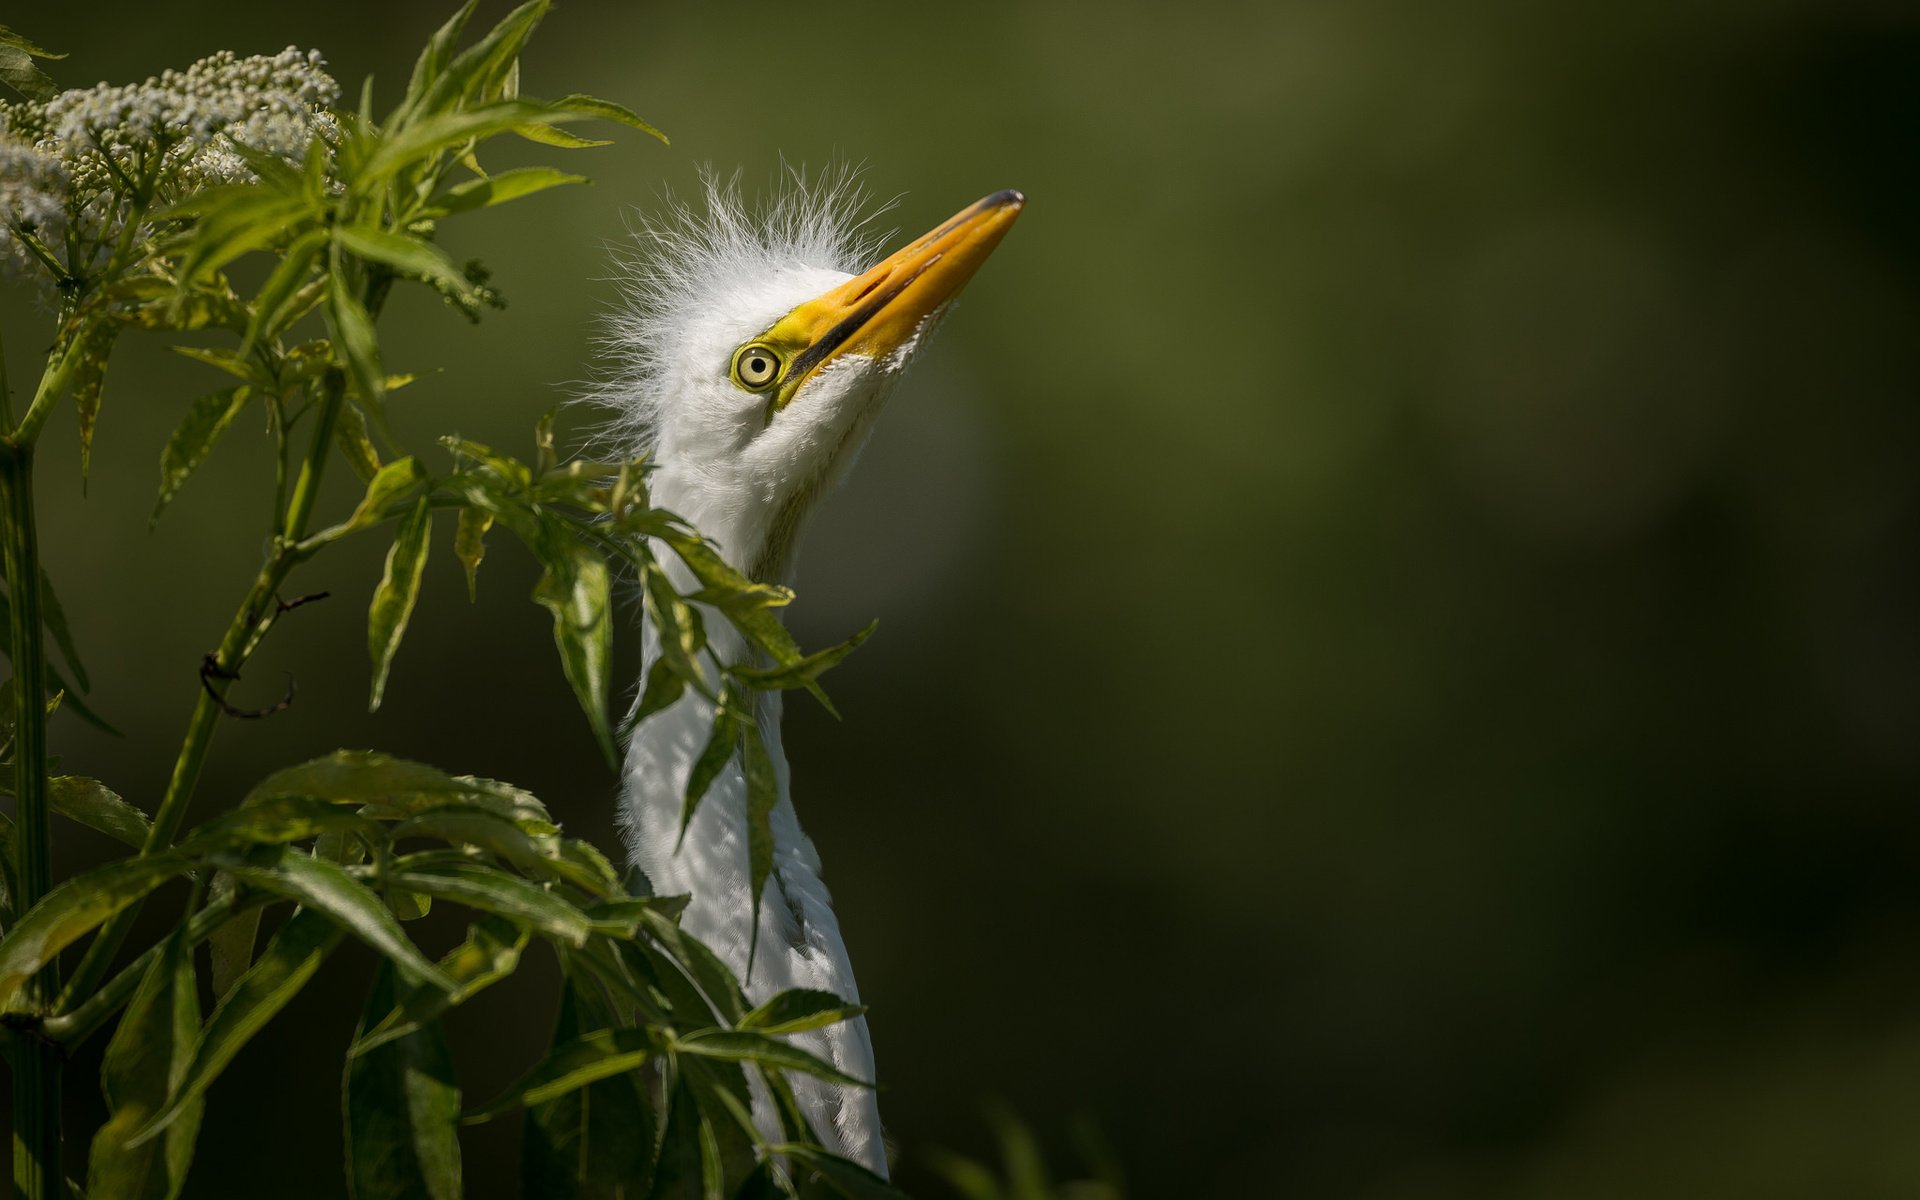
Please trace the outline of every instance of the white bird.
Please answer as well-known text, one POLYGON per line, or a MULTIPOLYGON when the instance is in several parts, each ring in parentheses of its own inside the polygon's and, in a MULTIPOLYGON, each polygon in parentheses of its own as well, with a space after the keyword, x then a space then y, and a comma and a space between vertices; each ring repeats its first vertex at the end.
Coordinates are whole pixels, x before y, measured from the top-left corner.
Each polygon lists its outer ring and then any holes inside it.
MULTIPOLYGON (((629 450, 651 457, 651 502, 683 517, 714 542, 732 565, 764 583, 790 583, 801 528, 818 500, 842 479, 862 447, 889 392, 946 308, 1021 212, 1025 197, 1012 190, 992 194, 869 269, 847 186, 798 187, 762 213, 750 212, 733 189, 709 184, 705 214, 679 210, 671 221, 639 231, 645 249, 606 340, 617 366, 596 392, 629 450)), ((756 718, 775 767, 780 798, 771 818, 775 865, 761 897, 756 948, 748 853, 745 776, 737 755, 714 782, 681 840, 681 812, 689 773, 710 735, 714 706, 692 691, 640 724, 630 739, 624 774, 621 815, 632 857, 659 892, 692 895, 682 923, 745 979, 753 1003, 789 988, 820 989, 857 1004, 859 993, 813 843, 802 831, 790 798, 778 693, 759 693, 756 718)), ((875 1094, 795 1075, 796 1095, 821 1141, 884 1175, 887 1167, 875 1094)), ((874 1079, 874 1056, 862 1017, 792 1038, 852 1077, 874 1079)), ((711 646, 723 662, 744 662, 749 650, 723 617, 704 613, 711 646)), ((777 1118, 759 1095, 755 1119, 770 1138, 779 1136, 777 1118)), ((694 581, 670 553, 661 553, 678 585, 692 591, 694 581)), ((643 630, 644 666, 660 653, 657 635, 643 630)))

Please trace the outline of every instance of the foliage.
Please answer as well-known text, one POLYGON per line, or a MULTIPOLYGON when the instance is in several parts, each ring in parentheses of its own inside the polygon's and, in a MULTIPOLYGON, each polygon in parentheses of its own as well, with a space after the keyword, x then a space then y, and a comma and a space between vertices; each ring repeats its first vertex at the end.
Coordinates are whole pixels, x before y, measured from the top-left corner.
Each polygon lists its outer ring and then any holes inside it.
MULTIPOLYGON (((428 457, 399 444, 387 407, 409 376, 391 373, 377 323, 394 286, 424 285, 472 320, 499 301, 479 263, 457 264, 434 240, 444 221, 582 179, 544 166, 488 174, 477 155, 504 133, 562 149, 598 144, 563 127, 593 119, 656 133, 625 107, 581 94, 546 102, 519 93, 519 54, 549 6, 532 0, 462 49, 471 1, 429 40, 396 107, 376 120, 370 86, 345 110, 317 54, 214 58, 134 87, 57 92, 35 64, 49 54, 0 28, 0 80, 20 97, 0 104, 0 255, 55 297, 56 323, 43 374, 19 420, 0 384, 10 577, 1 604, 16 668, 0 727, 20 820, 0 823, 0 1005, 17 1080, 52 1069, 75 1044, 113 1025, 101 1075, 110 1118, 92 1137, 85 1193, 97 1198, 176 1196, 191 1171, 207 1088, 350 937, 382 959, 343 1073, 347 1175, 357 1197, 459 1196, 458 1125, 520 1116, 527 1128, 526 1193, 545 1196, 895 1195, 883 1181, 824 1150, 801 1118, 788 1081, 795 1072, 856 1084, 782 1037, 859 1013, 832 995, 789 991, 751 1009, 729 969, 675 923, 686 898, 656 896, 587 843, 565 836, 540 801, 514 787, 368 751, 343 751, 272 774, 234 807, 187 831, 180 827, 218 721, 239 715, 226 690, 270 631, 299 604, 280 595, 292 572, 340 540, 392 535, 369 606, 370 707, 377 708, 414 612, 437 517, 452 515, 452 547, 474 587, 494 530, 507 531, 543 568, 532 599, 551 613, 560 666, 610 764, 623 729, 610 714, 612 579, 631 573, 665 647, 624 729, 692 689, 716 702, 714 754, 742 753, 753 790, 748 844, 766 847, 774 784, 755 722, 738 720, 754 689, 819 689, 818 676, 859 642, 803 655, 774 613, 791 594, 742 576, 681 520, 648 504, 645 462, 559 462, 549 416, 536 426, 532 462, 453 437, 428 457), (277 457, 271 541, 259 573, 212 655, 170 786, 150 810, 122 798, 105 782, 44 769, 44 715, 59 711, 104 724, 82 699, 90 680, 54 592, 32 551, 31 452, 54 404, 74 401, 85 464, 113 348, 126 332, 216 335, 220 344, 176 347, 225 377, 192 403, 162 451, 155 521, 243 414, 264 415, 277 457), (551 1051, 506 1092, 476 1105, 458 1090, 440 1023, 448 1012, 512 973, 536 942, 560 960, 566 987, 551 1051), (137 853, 57 884, 44 876, 50 812, 108 834, 137 853), (173 927, 128 964, 113 968, 142 903, 185 890, 173 927), (438 958, 423 952, 405 926, 434 905, 467 911, 467 938, 438 958), (318 480, 336 458, 366 482, 353 510, 315 529, 318 480), (732 622, 758 657, 728 666, 707 648, 707 621, 732 622), (755 1094, 770 1097, 785 1123, 782 1142, 768 1146, 749 1115, 755 1094), (202 1013, 199 944, 209 942, 214 1008, 202 1013), (68 670, 58 674, 39 653, 50 638, 68 670), (61 952, 86 947, 61 987, 61 952), (272 914, 273 934, 254 951, 263 912, 272 914)), ((16 1138, 16 1187, 38 1200, 58 1193, 58 1124, 16 1138)))

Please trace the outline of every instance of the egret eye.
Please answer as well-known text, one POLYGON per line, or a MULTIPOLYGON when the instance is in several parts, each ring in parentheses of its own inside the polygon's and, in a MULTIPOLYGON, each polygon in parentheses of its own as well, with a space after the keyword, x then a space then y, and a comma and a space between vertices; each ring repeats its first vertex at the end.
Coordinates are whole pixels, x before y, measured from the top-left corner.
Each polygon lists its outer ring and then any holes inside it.
POLYGON ((772 384, 778 376, 781 366, 779 358, 767 347, 758 344, 745 347, 736 356, 734 364, 735 379, 740 385, 751 390, 760 390, 772 384))

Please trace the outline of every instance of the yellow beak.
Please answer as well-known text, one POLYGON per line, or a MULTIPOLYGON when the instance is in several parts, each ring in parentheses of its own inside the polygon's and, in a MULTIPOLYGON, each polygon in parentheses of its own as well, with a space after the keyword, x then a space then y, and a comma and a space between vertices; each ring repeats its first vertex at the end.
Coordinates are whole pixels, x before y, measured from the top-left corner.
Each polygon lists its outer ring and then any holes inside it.
POLYGON ((927 317, 950 301, 972 276, 1021 212, 1026 200, 1020 191, 1008 189, 983 198, 861 275, 794 309, 766 334, 765 341, 799 347, 785 373, 776 403, 783 406, 806 377, 842 353, 883 358, 911 341, 927 317))

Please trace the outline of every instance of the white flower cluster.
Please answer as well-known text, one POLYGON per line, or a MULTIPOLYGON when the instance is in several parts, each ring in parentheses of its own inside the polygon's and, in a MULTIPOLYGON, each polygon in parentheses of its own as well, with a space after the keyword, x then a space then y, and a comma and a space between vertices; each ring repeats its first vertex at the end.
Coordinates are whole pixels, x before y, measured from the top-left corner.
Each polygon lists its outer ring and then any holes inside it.
POLYGON ((47 245, 71 233, 92 252, 113 241, 130 215, 129 180, 151 193, 142 199, 154 204, 177 200, 216 183, 251 182, 257 178, 231 146, 235 142, 298 164, 316 137, 333 144, 339 133, 327 108, 340 94, 319 53, 289 48, 276 55, 239 57, 227 50, 138 84, 97 86, 63 92, 41 105, 0 106, 0 261, 22 259, 26 253, 11 228, 32 229, 47 245))

